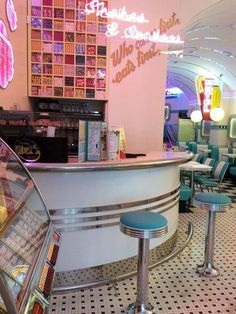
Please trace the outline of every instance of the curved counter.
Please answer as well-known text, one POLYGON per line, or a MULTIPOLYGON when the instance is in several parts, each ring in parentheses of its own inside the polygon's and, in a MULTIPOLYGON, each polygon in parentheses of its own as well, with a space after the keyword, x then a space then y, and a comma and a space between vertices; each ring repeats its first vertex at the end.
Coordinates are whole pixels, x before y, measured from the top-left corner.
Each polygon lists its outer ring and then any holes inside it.
POLYGON ((151 241, 151 249, 174 238, 178 225, 179 179, 179 164, 186 162, 192 158, 192 154, 181 152, 156 152, 149 153, 144 157, 116 161, 88 162, 81 163, 71 160, 66 164, 49 164, 29 163, 25 164, 38 185, 56 228, 62 233, 62 241, 57 264, 57 271, 62 272, 95 267, 125 260, 137 255, 137 249, 138 241, 121 233, 119 229, 119 220, 120 214, 125 212, 144 209, 162 213, 168 220, 168 232, 166 236, 151 241))

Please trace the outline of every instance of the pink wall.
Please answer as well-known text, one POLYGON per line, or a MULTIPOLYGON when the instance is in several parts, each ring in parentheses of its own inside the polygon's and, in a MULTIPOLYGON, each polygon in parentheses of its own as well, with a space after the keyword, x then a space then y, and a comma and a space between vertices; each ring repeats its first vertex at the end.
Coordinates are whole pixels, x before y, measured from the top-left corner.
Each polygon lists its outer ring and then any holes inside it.
MULTIPOLYGON (((151 47, 153 43, 149 43, 142 47, 136 47, 136 40, 127 39, 122 39, 119 35, 110 39, 110 57, 126 40, 126 46, 130 46, 131 53, 123 58, 119 65, 114 66, 112 58, 110 60, 109 87, 108 120, 110 126, 117 126, 124 127, 125 131, 127 145, 126 150, 129 152, 145 152, 162 149, 163 135, 163 121, 165 97, 167 54, 159 54, 158 50, 168 50, 167 44, 156 44, 154 50, 151 47), (120 73, 126 66, 128 62, 132 63, 133 71, 119 83, 113 81, 119 71, 120 73), (138 66, 138 54, 147 52, 148 50, 155 51, 155 55, 144 63, 138 66)), ((155 28, 159 28, 160 19, 168 20, 174 11, 178 14, 178 9, 174 6, 167 6, 163 7, 163 2, 154 0, 145 1, 139 0, 134 1, 116 0, 111 0, 112 8, 121 8, 125 5, 128 12, 135 12, 139 14, 143 13, 150 22, 143 24, 136 24, 138 28, 144 31, 151 31, 155 28)), ((118 22, 121 34, 125 28, 129 27, 132 23, 118 22)), ((171 33, 178 28, 174 27, 170 31, 171 33)))

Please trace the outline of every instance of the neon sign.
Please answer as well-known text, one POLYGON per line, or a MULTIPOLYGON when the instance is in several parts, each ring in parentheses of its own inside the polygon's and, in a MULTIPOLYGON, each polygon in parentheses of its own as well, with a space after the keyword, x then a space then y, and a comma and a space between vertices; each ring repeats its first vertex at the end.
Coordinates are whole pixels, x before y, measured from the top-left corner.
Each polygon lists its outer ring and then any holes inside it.
MULTIPOLYGON (((176 35, 171 35, 169 36, 165 34, 160 34, 159 30, 151 32, 143 32, 139 30, 138 29, 136 25, 132 25, 124 30, 124 32, 122 38, 129 39, 139 40, 143 40, 151 42, 162 43, 167 43, 178 44, 183 43, 185 42, 181 40, 179 35, 175 36, 176 35)), ((114 22, 114 23, 108 25, 108 28, 106 34, 108 37, 112 37, 118 35, 119 33, 118 24, 114 22)))
MULTIPOLYGON (((13 49, 10 40, 9 42, 7 31, 4 23, 0 18, 0 87, 2 88, 6 88, 11 80, 13 79, 14 69, 13 65, 14 65, 13 49)), ((17 18, 13 0, 6 0, 6 13, 10 28, 11 31, 15 31, 17 28, 17 18)))
POLYGON ((8 39, 6 28, 4 23, 1 19, 0 22, 0 87, 5 88, 7 87, 9 82, 12 80, 14 71, 13 64, 14 64, 13 51, 12 46, 9 40, 8 39))
POLYGON ((130 22, 135 23, 148 23, 149 21, 145 18, 143 13, 139 15, 136 12, 128 13, 125 6, 119 9, 114 9, 110 11, 105 7, 105 3, 103 2, 99 2, 99 0, 94 0, 92 1, 86 5, 85 10, 86 14, 96 13, 96 16, 99 16, 105 18, 114 19, 122 21, 130 22))
POLYGON ((184 42, 181 40, 179 35, 176 36, 172 35, 169 36, 165 34, 160 34, 160 31, 147 32, 143 32, 138 30, 136 25, 134 25, 130 27, 125 29, 124 33, 123 38, 129 38, 137 40, 144 40, 152 42, 167 43, 171 43, 175 44, 182 43, 184 42))
POLYGON ((165 32, 173 27, 178 24, 180 24, 180 20, 176 17, 176 13, 174 12, 173 12, 171 17, 166 21, 165 20, 161 18, 160 21, 159 25, 160 31, 161 34, 165 33, 165 32))
POLYGON ((11 31, 15 31, 17 28, 17 18, 15 9, 14 4, 12 0, 7 0, 6 3, 6 8, 7 16, 9 24, 11 31))
MULTIPOLYGON (((160 28, 159 30, 154 29, 153 31, 149 32, 144 32, 138 29, 137 25, 133 25, 125 29, 121 38, 127 39, 142 40, 157 43, 163 43, 182 44, 183 42, 178 35, 166 35, 165 32, 181 22, 179 20, 176 16, 176 14, 174 11, 168 21, 161 19, 159 24, 160 28)), ((94 0, 86 5, 85 12, 88 14, 96 13, 96 16, 104 17, 105 18, 134 23, 146 23, 150 22, 145 17, 142 12, 139 16, 136 12, 128 13, 125 7, 123 7, 120 9, 114 9, 110 11, 105 7, 105 3, 98 0, 94 0)), ((119 26, 118 22, 114 22, 107 25, 107 29, 106 34, 107 37, 112 37, 116 36, 120 33, 119 26)))

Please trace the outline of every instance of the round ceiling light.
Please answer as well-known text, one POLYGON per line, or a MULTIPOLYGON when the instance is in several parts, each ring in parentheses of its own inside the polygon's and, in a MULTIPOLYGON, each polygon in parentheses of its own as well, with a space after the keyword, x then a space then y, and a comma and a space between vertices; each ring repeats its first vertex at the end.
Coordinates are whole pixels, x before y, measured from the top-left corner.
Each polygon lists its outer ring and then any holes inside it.
POLYGON ((210 111, 210 116, 211 120, 212 120, 216 122, 217 122, 221 121, 224 117, 225 114, 223 109, 218 107, 210 111))
POLYGON ((190 117, 193 122, 197 122, 196 123, 201 121, 203 117, 202 118, 202 114, 200 110, 196 110, 192 112, 190 117))

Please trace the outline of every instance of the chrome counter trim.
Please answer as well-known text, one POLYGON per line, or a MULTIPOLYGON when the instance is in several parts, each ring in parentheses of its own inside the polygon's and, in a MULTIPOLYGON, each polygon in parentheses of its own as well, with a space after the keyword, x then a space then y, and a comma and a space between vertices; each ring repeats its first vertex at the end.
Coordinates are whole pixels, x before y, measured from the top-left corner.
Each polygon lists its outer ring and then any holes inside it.
MULTIPOLYGON (((53 287, 52 291, 52 295, 66 292, 71 291, 76 291, 76 290, 92 288, 101 286, 109 284, 114 284, 119 281, 127 279, 137 275, 137 274, 136 270, 132 272, 128 272, 122 275, 117 275, 119 276, 114 275, 110 278, 101 279, 96 281, 95 279, 93 282, 81 282, 80 284, 76 284, 68 286, 69 285, 64 285, 53 287)), ((190 242, 192 238, 193 234, 193 226, 191 222, 189 222, 188 225, 187 236, 186 238, 181 245, 172 251, 167 255, 163 257, 161 257, 158 261, 153 263, 149 265, 149 270, 156 268, 165 262, 179 255, 186 247, 190 242)), ((107 265, 100 265, 102 266, 96 268, 98 269, 107 265)), ((63 272, 64 275, 67 272, 63 272)))
MULTIPOLYGON (((110 226, 118 225, 119 224, 119 220, 120 214, 115 214, 117 215, 111 216, 107 219, 101 220, 99 222, 99 218, 92 220, 81 219, 81 218, 74 220, 73 218, 71 219, 66 218, 59 220, 57 220, 53 219, 52 221, 53 223, 56 227, 58 231, 72 231, 85 230, 97 228, 102 228, 110 226)), ((160 213, 164 213, 178 204, 178 198, 176 201, 167 207, 157 212, 160 213)), ((148 209, 148 208, 144 210, 150 210, 154 208, 148 209)), ((136 210, 135 208, 134 211, 136 210)))
POLYGON ((51 218, 53 221, 62 222, 65 220, 70 220, 71 222, 75 220, 86 222, 101 221, 105 221, 111 219, 119 218, 121 213, 122 214, 128 212, 142 210, 146 210, 148 211, 160 209, 158 212, 164 212, 174 206, 179 199, 179 194, 177 194, 171 199, 166 202, 161 204, 157 204, 153 206, 140 207, 136 207, 132 208, 129 210, 124 210, 122 209, 110 212, 111 213, 105 212, 106 213, 100 212, 95 213, 92 215, 88 215, 83 213, 83 212, 70 215, 71 214, 59 215, 54 214, 51 218))
MULTIPOLYGON (((180 153, 180 157, 171 157, 171 154, 166 154, 166 157, 158 159, 158 158, 151 160, 146 157, 146 158, 126 159, 115 161, 95 162, 71 163, 73 162, 65 163, 25 163, 25 165, 30 172, 77 172, 100 171, 128 170, 133 170, 151 168, 173 165, 181 164, 191 160, 193 158, 193 154, 191 152, 184 155, 180 153)), ((173 154, 177 156, 177 153, 173 154)))
POLYGON ((122 204, 118 204, 109 206, 109 205, 97 207, 89 207, 89 212, 86 211, 86 208, 76 208, 70 209, 56 210, 50 211, 51 215, 51 219, 56 228, 60 231, 66 232, 71 231, 76 231, 92 229, 97 228, 103 228, 118 225, 120 216, 122 213, 139 210, 156 211, 160 213, 164 213, 178 204, 179 198, 179 186, 178 188, 170 192, 160 196, 149 199, 127 203, 122 204), (57 214, 59 210, 60 214, 57 214), (108 207, 110 209, 108 212, 108 207))
POLYGON ((109 205, 90 207, 75 208, 57 209, 50 209, 49 211, 51 216, 55 215, 63 215, 81 213, 93 213, 109 211, 123 209, 128 209, 128 208, 140 206, 157 202, 163 200, 164 200, 179 192, 179 186, 175 189, 165 194, 160 195, 149 199, 147 199, 136 201, 129 202, 125 203, 121 203, 109 205))
MULTIPOLYGON (((87 230, 92 229, 105 228, 113 226, 119 225, 119 219, 120 215, 118 215, 118 218, 114 220, 109 222, 105 222, 103 221, 99 223, 91 224, 86 224, 84 223, 79 225, 79 224, 66 224, 56 225, 58 224, 53 222, 58 231, 63 232, 69 232, 87 230)), ((175 203, 164 209, 160 211, 157 212, 159 213, 164 213, 170 209, 178 204, 178 199, 175 203)))
POLYGON ((73 224, 68 226, 69 225, 59 225, 55 224, 55 228, 60 232, 73 232, 87 230, 92 229, 105 228, 115 226, 119 224, 118 222, 112 222, 108 223, 99 225, 87 226, 74 226, 73 224))

